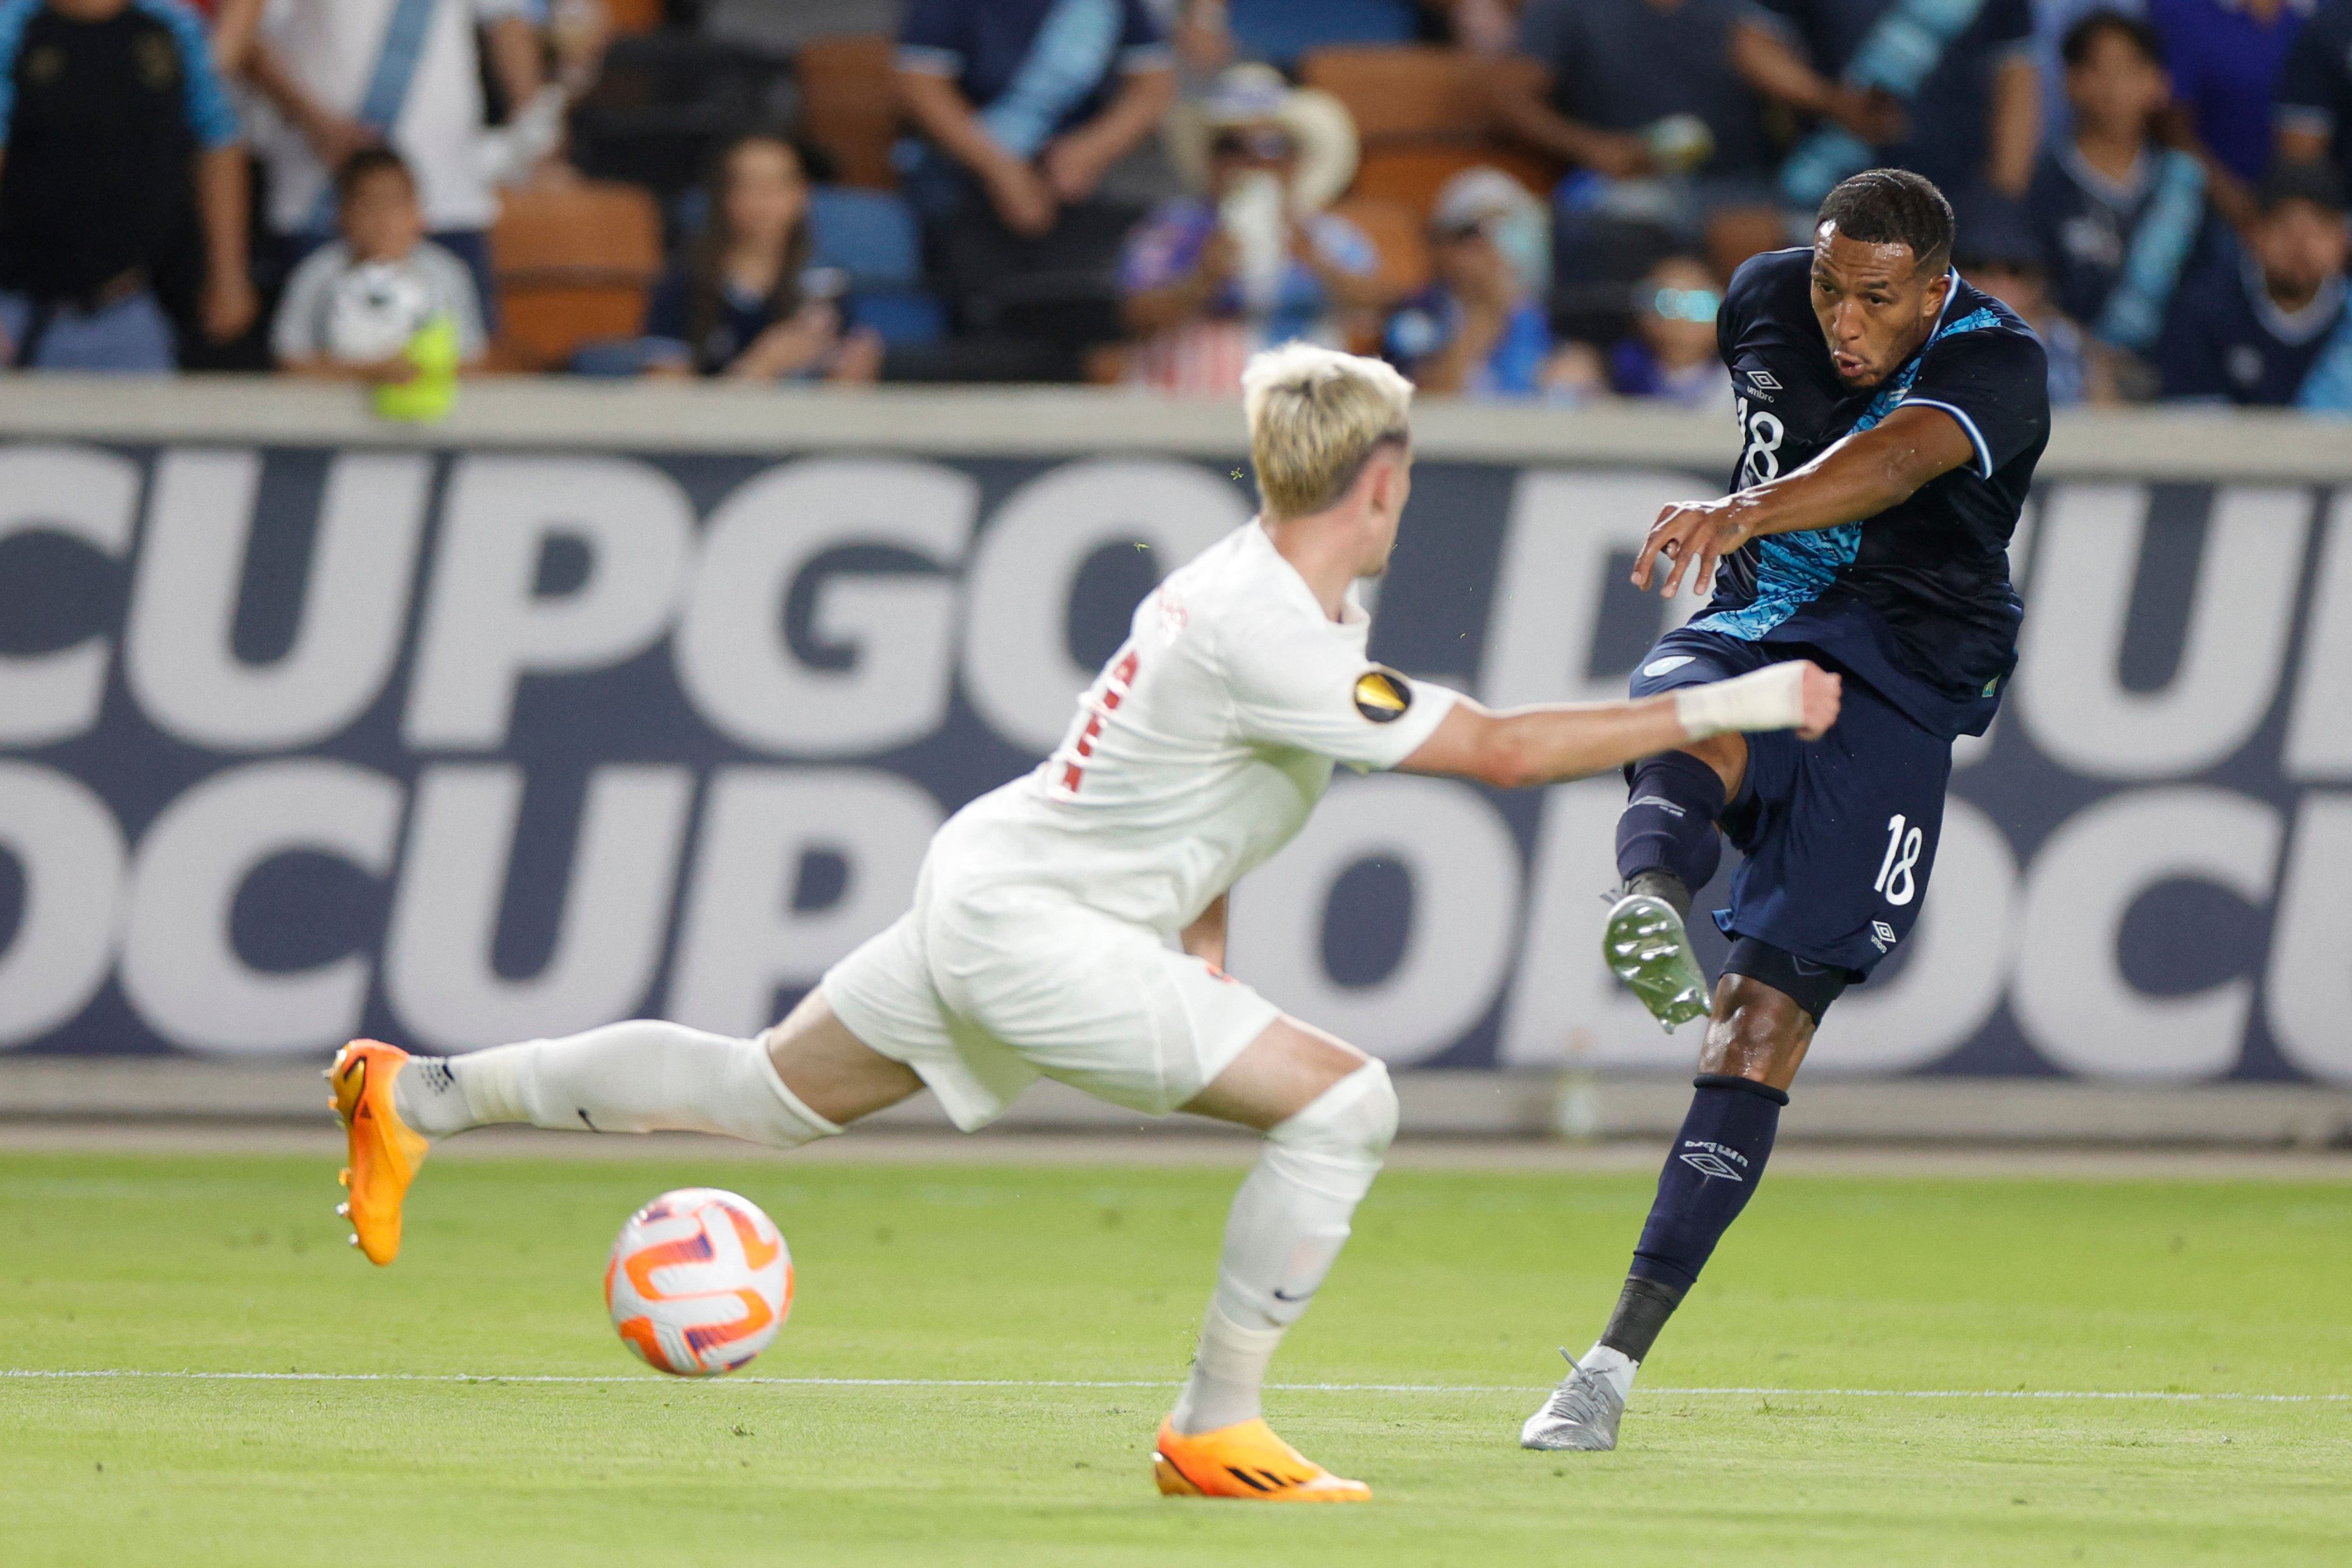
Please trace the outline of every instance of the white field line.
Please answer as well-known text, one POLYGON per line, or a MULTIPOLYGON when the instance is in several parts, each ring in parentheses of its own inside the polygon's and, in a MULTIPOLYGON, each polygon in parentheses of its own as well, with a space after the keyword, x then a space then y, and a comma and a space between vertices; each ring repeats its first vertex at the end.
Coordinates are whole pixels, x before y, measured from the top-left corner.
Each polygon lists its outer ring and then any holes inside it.
MULTIPOLYGON (((1828 1397, 1895 1399, 2148 1401, 2305 1404, 2352 1403, 2352 1394, 2046 1390, 1908 1390, 1856 1388, 1657 1387, 1640 1390, 1651 1397, 1828 1397)), ((311 1383, 383 1383, 677 1386, 676 1382, 653 1375, 467 1374, 0 1368, 0 1379, 70 1380, 83 1379, 311 1383)), ((1174 1380, 957 1379, 737 1376, 709 1380, 733 1385, 861 1388, 1122 1390, 1180 1387, 1174 1380)), ((1331 1393, 1524 1394, 1544 1392, 1536 1386, 1427 1384, 1270 1384, 1269 1391, 1331 1393)))

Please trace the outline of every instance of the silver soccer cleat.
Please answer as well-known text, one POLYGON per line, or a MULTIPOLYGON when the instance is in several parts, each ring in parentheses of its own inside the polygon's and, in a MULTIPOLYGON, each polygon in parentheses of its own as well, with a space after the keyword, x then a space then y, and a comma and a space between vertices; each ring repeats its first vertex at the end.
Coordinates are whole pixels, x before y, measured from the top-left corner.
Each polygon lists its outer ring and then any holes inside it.
POLYGON ((1549 1451, 1611 1451, 1616 1447, 1618 1430, 1625 1405, 1607 1378, 1586 1372, 1563 1350, 1572 1368, 1540 1408, 1523 1426, 1520 1440, 1523 1448, 1549 1451))
POLYGON ((1628 892, 1612 904, 1604 930, 1604 956, 1612 971, 1632 990, 1669 1035, 1681 1024, 1706 1016, 1710 1010, 1707 984, 1693 952, 1683 919, 1666 900, 1645 892, 1628 892))

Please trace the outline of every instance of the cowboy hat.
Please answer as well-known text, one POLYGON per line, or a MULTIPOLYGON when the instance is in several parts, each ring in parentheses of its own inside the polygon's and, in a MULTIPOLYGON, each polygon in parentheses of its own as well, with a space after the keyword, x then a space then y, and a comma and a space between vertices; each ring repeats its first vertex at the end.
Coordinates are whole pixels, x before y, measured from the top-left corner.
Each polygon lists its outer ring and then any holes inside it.
POLYGON ((1281 127, 1298 151, 1290 195, 1299 211, 1317 211, 1328 205, 1347 188, 1357 168, 1359 144, 1351 116, 1338 98, 1318 89, 1295 88, 1270 66, 1244 62, 1220 73, 1205 98, 1180 105, 1169 118, 1166 139, 1171 159, 1188 187, 1198 190, 1207 186, 1213 141, 1219 132, 1239 126, 1271 123, 1281 127))

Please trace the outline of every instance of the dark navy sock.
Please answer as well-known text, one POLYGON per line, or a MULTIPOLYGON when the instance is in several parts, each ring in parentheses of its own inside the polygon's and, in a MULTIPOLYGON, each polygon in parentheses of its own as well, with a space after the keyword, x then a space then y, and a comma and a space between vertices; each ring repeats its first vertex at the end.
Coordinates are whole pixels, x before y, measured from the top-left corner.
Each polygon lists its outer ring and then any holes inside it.
POLYGON ((1685 1293, 1693 1286, 1721 1237, 1738 1215, 1764 1172, 1787 1093, 1761 1083, 1728 1075, 1702 1074, 1696 1079, 1694 1100, 1664 1164, 1654 1205, 1635 1250, 1630 1274, 1685 1293))
POLYGON ((1643 761, 1633 770, 1629 802, 1616 827, 1616 858, 1620 877, 1630 882, 1638 873, 1660 868, 1677 878, 1694 896, 1710 881, 1720 861, 1723 847, 1716 824, 1727 803, 1721 776, 1708 763, 1686 752, 1667 752, 1643 761))

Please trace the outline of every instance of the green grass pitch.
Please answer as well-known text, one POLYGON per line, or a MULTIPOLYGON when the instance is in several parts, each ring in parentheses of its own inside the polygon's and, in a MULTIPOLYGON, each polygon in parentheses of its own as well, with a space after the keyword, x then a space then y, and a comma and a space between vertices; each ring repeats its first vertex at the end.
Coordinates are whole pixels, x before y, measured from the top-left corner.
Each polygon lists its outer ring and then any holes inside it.
POLYGON ((1773 1175, 1646 1368, 1615 1455, 1539 1457, 1516 1447, 1517 1425, 1611 1300, 1651 1186, 1643 1176, 1391 1172, 1360 1213, 1355 1243, 1276 1367, 1286 1384, 1454 1384, 1444 1391, 1278 1391, 1269 1414, 1300 1447, 1377 1489, 1369 1507, 1292 1510, 1158 1498, 1147 1475, 1150 1436, 1186 1361, 1234 1170, 444 1159, 416 1189, 402 1261, 380 1273, 345 1249, 330 1165, 279 1157, 0 1155, 0 1318, 10 1370, 386 1373, 383 1381, 0 1377, 0 1512, 10 1564, 396 1565, 1389 1563, 2347 1563, 2352 1545, 2352 1185, 1773 1175), (671 1381, 639 1368, 608 1330, 598 1292, 604 1249, 628 1210, 665 1187, 710 1183, 742 1190, 779 1219, 799 1265, 795 1313, 754 1377, 916 1380, 896 1385, 671 1381), (2336 1395, 2303 1401, 1864 1397, 1831 1389, 2336 1395))

